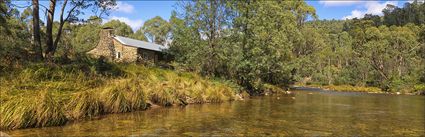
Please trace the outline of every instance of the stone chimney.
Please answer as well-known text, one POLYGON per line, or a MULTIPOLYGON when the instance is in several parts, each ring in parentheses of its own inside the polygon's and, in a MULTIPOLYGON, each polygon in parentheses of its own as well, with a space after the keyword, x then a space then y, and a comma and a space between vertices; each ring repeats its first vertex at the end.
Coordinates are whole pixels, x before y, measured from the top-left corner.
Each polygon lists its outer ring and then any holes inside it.
POLYGON ((95 56, 93 57, 102 57, 111 60, 113 60, 115 56, 115 50, 113 42, 114 33, 114 29, 110 27, 105 27, 100 31, 99 38, 100 36, 99 42, 95 48, 88 52, 90 54, 95 56))
POLYGON ((102 37, 105 38, 109 38, 114 37, 114 29, 110 27, 106 27, 102 28, 100 35, 101 39, 102 37))

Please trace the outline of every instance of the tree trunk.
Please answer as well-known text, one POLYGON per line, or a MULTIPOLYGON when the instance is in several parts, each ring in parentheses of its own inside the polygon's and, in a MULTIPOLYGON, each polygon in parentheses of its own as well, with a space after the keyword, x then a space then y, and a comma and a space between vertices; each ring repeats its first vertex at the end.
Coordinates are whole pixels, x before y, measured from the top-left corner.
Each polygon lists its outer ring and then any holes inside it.
POLYGON ((331 60, 332 59, 328 58, 328 76, 327 74, 328 80, 328 85, 331 85, 332 84, 331 75, 331 60))
POLYGON ((53 25, 54 15, 56 4, 56 0, 50 0, 50 6, 48 12, 47 24, 46 29, 46 41, 47 49, 45 55, 46 53, 47 62, 50 63, 51 63, 53 58, 55 48, 54 50, 54 48, 53 33, 52 35, 53 25))
MULTIPOLYGON (((62 30, 66 20, 68 20, 69 14, 72 14, 70 13, 69 13, 67 18, 64 20, 63 16, 64 14, 65 8, 67 4, 68 0, 65 0, 63 3, 61 10, 60 17, 60 23, 59 28, 57 33, 56 38, 53 44, 53 49, 52 54, 53 56, 56 50, 57 46, 57 45, 60 39, 62 34, 62 30)), ((72 8, 71 12, 75 9, 75 8, 76 7, 72 8)))
POLYGON ((402 68, 403 62, 403 58, 400 54, 399 58, 398 69, 398 76, 401 77, 402 75, 402 68))
POLYGON ((33 6, 33 31, 34 41, 33 45, 35 50, 36 50, 36 56, 37 60, 41 59, 42 60, 43 58, 41 41, 40 32, 40 27, 39 22, 40 18, 39 17, 39 0, 32 0, 33 6))

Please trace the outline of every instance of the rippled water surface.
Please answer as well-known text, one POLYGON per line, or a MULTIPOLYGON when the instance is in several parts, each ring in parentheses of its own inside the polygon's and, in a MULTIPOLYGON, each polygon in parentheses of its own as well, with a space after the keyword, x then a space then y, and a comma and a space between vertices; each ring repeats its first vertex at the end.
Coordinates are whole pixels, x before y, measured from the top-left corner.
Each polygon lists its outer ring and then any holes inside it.
POLYGON ((297 89, 295 99, 278 95, 253 98, 248 100, 229 102, 217 104, 189 105, 185 107, 156 108, 145 111, 107 115, 98 120, 84 121, 74 123, 61 127, 36 128, 11 131, 6 131, 7 134, 14 136, 162 136, 167 135, 208 136, 213 135, 224 136, 275 135, 284 136, 282 135, 295 136, 299 135, 316 136, 332 135, 393 136, 425 136, 425 96, 384 95, 334 92, 306 89, 297 89))

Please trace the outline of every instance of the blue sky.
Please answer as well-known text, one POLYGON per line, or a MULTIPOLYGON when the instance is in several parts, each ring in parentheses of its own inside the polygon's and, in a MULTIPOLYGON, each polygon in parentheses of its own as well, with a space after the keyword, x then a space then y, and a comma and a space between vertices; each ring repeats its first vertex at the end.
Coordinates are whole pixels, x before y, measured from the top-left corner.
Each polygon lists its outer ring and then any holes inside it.
MULTIPOLYGON (((104 22, 113 19, 117 19, 126 23, 132 27, 134 31, 138 29, 143 25, 143 23, 147 20, 156 16, 160 16, 165 19, 168 20, 171 14, 171 11, 175 9, 176 1, 147 1, 125 0, 120 1, 118 0, 117 5, 113 11, 112 10, 110 16, 104 18, 104 22)), ((308 4, 314 6, 319 17, 319 19, 339 19, 348 19, 356 17, 361 17, 365 14, 369 14, 382 15, 382 10, 387 4, 391 4, 400 6, 407 1, 371 1, 349 0, 336 0, 332 1, 328 0, 312 0, 307 2, 308 4)), ((21 1, 14 2, 18 5, 24 5, 29 2, 21 1)), ((41 4, 48 6, 48 1, 41 1, 41 4)), ((89 16, 90 14, 89 12, 84 16, 89 16)), ((55 17, 56 19, 59 17, 55 17)))

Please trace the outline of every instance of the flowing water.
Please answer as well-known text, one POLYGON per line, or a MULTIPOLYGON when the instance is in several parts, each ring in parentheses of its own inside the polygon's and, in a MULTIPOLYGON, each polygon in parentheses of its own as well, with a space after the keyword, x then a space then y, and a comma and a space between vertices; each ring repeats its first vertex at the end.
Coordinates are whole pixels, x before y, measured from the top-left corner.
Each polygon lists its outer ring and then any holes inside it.
POLYGON ((259 135, 266 136, 271 135, 286 136, 349 136, 425 136, 425 96, 390 95, 324 91, 316 89, 300 88, 296 92, 295 99, 278 95, 258 97, 242 101, 236 101, 217 104, 189 105, 185 107, 156 108, 148 110, 129 113, 107 115, 97 120, 75 122, 61 127, 38 128, 9 131, 4 131, 11 136, 169 136, 173 135, 184 136, 208 136, 212 135, 225 136, 250 136, 259 135))

